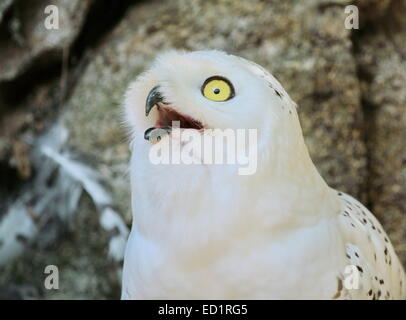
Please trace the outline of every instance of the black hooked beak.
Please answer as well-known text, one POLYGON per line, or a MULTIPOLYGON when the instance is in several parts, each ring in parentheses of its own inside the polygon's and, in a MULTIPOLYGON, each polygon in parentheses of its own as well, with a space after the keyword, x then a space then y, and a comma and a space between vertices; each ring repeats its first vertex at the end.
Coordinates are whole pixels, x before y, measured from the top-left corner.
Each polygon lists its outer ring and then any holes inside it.
POLYGON ((159 91, 159 86, 155 86, 149 93, 146 100, 145 111, 146 116, 148 116, 153 107, 159 103, 160 102, 165 103, 164 99, 162 95, 159 91))

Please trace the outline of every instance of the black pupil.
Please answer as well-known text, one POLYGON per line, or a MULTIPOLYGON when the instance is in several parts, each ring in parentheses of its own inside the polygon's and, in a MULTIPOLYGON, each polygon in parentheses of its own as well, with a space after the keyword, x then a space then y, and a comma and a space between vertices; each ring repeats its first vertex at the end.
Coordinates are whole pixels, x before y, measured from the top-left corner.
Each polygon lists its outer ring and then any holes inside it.
POLYGON ((214 94, 219 94, 220 93, 220 89, 218 88, 216 88, 213 90, 214 94))

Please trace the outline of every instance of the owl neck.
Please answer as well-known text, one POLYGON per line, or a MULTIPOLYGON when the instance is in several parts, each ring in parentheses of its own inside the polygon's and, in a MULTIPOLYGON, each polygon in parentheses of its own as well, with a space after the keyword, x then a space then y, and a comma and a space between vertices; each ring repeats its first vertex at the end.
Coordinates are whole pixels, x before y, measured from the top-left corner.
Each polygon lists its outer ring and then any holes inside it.
POLYGON ((294 127, 290 126, 288 135, 278 134, 271 139, 273 146, 261 146, 260 155, 258 162, 258 171, 253 180, 254 184, 265 177, 267 182, 265 185, 269 199, 271 209, 276 221, 275 224, 289 222, 300 224, 311 224, 316 222, 321 218, 327 218, 333 216, 340 210, 340 206, 336 192, 328 186, 317 170, 311 159, 303 137, 302 131, 298 120, 294 127))

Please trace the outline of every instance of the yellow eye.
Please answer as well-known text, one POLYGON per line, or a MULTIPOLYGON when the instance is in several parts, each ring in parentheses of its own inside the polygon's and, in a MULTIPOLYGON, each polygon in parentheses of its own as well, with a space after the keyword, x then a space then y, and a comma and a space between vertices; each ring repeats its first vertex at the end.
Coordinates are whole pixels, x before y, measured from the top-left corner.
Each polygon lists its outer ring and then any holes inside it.
POLYGON ((218 76, 214 76, 207 79, 204 83, 202 87, 202 92, 203 96, 210 100, 219 102, 224 101, 231 99, 234 95, 234 89, 231 83, 226 79, 222 77, 218 76))

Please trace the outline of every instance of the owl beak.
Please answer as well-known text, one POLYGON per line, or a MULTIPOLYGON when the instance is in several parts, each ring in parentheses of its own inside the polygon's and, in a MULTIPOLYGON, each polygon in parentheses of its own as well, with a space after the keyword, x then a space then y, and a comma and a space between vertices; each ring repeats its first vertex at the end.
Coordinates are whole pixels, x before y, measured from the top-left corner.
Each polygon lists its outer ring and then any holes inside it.
POLYGON ((166 101, 159 89, 159 86, 155 86, 147 95, 145 107, 145 114, 147 117, 153 108, 157 105, 157 117, 155 126, 146 130, 144 134, 144 139, 153 142, 161 141, 160 140, 162 136, 170 134, 172 130, 172 126, 174 122, 178 122, 180 128, 185 129, 191 129, 202 130, 203 126, 200 121, 196 120, 189 116, 177 111, 175 107, 171 105, 171 103, 166 101))
POLYGON ((168 135, 171 133, 171 127, 164 127, 160 128, 152 127, 148 129, 147 129, 144 134, 144 139, 151 142, 159 142, 163 136, 168 135))
POLYGON ((159 86, 155 86, 149 93, 146 100, 145 111, 146 116, 148 116, 150 112, 153 108, 156 105, 161 102, 161 103, 165 103, 162 95, 159 90, 159 86))

